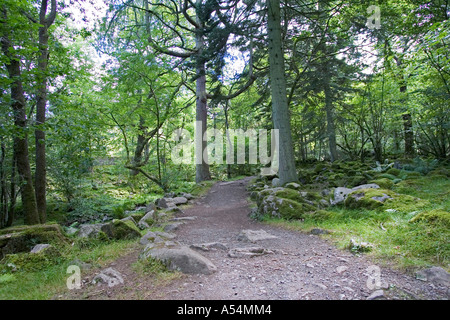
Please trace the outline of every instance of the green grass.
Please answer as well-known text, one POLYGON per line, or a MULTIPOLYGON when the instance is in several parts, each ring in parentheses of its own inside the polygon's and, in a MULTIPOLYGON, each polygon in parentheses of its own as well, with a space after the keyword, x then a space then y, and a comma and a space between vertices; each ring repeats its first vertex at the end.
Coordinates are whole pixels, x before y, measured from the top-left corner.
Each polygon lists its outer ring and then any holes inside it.
POLYGON ((416 210, 412 209, 408 212, 387 212, 381 209, 377 210, 349 209, 335 207, 329 209, 331 215, 325 219, 315 219, 308 217, 303 220, 289 221, 279 219, 265 218, 266 223, 280 225, 286 228, 308 232, 313 228, 320 228, 330 230, 331 234, 322 236, 332 240, 340 249, 347 249, 351 238, 358 242, 367 242, 374 246, 369 255, 387 264, 406 270, 413 270, 419 267, 437 265, 449 270, 450 260, 450 231, 444 223, 431 223, 423 220, 411 222, 412 218, 421 212, 426 212, 436 209, 450 211, 450 179, 443 177, 429 177, 425 176, 416 179, 403 181, 394 187, 395 192, 409 195, 430 201, 427 206, 416 210))
MULTIPOLYGON (((66 282, 70 274, 67 274, 67 268, 73 260, 77 259, 90 264, 94 267, 102 267, 136 247, 136 240, 102 242, 90 240, 89 243, 80 241, 69 247, 63 249, 62 255, 58 258, 41 266, 30 266, 25 264, 21 266, 17 266, 17 271, 13 272, 4 264, 0 264, 0 300, 47 300, 52 298, 67 291, 66 282)), ((83 270, 81 276, 83 278, 83 270)))

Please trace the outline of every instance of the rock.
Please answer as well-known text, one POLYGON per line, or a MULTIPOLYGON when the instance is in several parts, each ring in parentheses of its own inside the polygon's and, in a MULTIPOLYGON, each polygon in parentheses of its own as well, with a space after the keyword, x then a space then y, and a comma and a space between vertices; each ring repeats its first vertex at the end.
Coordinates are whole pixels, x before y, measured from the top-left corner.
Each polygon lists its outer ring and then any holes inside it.
POLYGON ((163 229, 166 232, 170 232, 176 230, 182 225, 185 223, 183 222, 174 222, 172 223, 166 224, 163 229))
POLYGON ((221 243, 217 242, 210 242, 212 243, 195 244, 191 244, 190 247, 192 249, 204 251, 209 251, 212 249, 226 250, 228 249, 227 246, 221 243))
POLYGON ((384 291, 380 289, 381 290, 377 290, 372 293, 368 298, 367 296, 367 300, 372 300, 385 299, 384 292, 384 291))
POLYGON ((193 195, 189 193, 181 192, 180 195, 181 196, 187 199, 187 200, 191 200, 195 198, 194 197, 193 195))
POLYGON ((149 231, 140 239, 139 243, 142 245, 146 245, 151 242, 162 242, 163 240, 161 237, 154 232, 150 231, 149 231))
POLYGON ((107 228, 106 229, 106 224, 85 224, 81 225, 78 233, 78 237, 83 238, 94 238, 98 236, 100 232, 105 232, 107 228))
POLYGON ((450 287, 450 274, 440 267, 437 267, 433 266, 433 267, 426 269, 420 271, 416 273, 416 278, 423 281, 429 281, 442 286, 450 287))
POLYGON ((186 204, 188 201, 188 199, 184 197, 180 196, 172 198, 173 202, 175 205, 186 204))
POLYGON ((241 241, 245 241, 254 242, 262 240, 272 239, 276 239, 277 237, 272 235, 261 229, 262 230, 252 230, 248 229, 246 230, 242 230, 238 236, 238 240, 241 241))
POLYGON ((167 208, 165 209, 176 207, 176 205, 172 198, 167 198, 166 197, 158 199, 156 203, 157 207, 162 208, 167 208))
POLYGON ((176 236, 175 234, 174 234, 160 231, 156 231, 155 234, 165 239, 171 240, 177 237, 176 236))
POLYGON ((229 249, 228 255, 229 257, 234 258, 242 258, 258 256, 269 254, 273 253, 273 251, 260 247, 244 247, 242 248, 234 248, 230 250, 229 249))
POLYGON ((136 227, 137 225, 137 224, 133 217, 131 216, 129 216, 127 217, 119 220, 126 222, 124 221, 131 221, 136 227))
POLYGON ((62 228, 57 224, 41 224, 39 225, 12 227, 0 230, 0 260, 7 254, 13 254, 23 252, 29 252, 34 247, 36 243, 48 243, 57 246, 60 244, 68 244, 68 239, 63 235, 62 228))
POLYGON ((318 228, 314 228, 309 232, 314 235, 326 234, 330 234, 331 233, 327 230, 318 228))
POLYGON ((335 188, 334 193, 334 199, 330 200, 331 205, 336 205, 336 204, 344 202, 349 194, 357 190, 366 189, 378 189, 380 188, 377 184, 371 183, 373 184, 366 184, 357 186, 350 189, 350 188, 341 187, 335 188))
POLYGON ((73 235, 74 235, 80 230, 74 227, 70 226, 70 227, 65 228, 65 233, 70 236, 73 235))
POLYGON ((280 179, 278 178, 273 178, 271 184, 272 182, 272 186, 275 187, 279 187, 281 186, 280 179))
POLYGON ((32 248, 31 253, 39 253, 44 251, 50 248, 52 248, 53 247, 49 244, 38 244, 36 245, 32 248))
POLYGON ((340 274, 348 270, 348 267, 346 266, 339 266, 336 268, 336 272, 339 274, 340 274))
POLYGON ((301 189, 301 185, 297 183, 293 182, 289 182, 291 183, 288 183, 283 187, 295 190, 299 190, 301 189))
POLYGON ((152 258, 161 261, 170 270, 177 270, 187 274, 202 274, 209 275, 217 271, 217 267, 208 259, 197 252, 185 246, 176 244, 174 245, 168 245, 164 243, 159 244, 146 247, 141 255, 140 259, 147 259, 152 258))
POLYGON ((104 232, 113 239, 129 239, 140 238, 141 234, 139 230, 134 223, 128 220, 129 221, 124 221, 115 219, 111 222, 107 224, 108 232, 104 232))
POLYGON ((156 211, 154 210, 150 210, 152 211, 148 211, 139 221, 137 225, 140 229, 146 229, 150 227, 156 220, 156 211))
POLYGON ((102 283, 106 283, 109 287, 113 287, 120 284, 123 284, 124 282, 122 275, 117 271, 112 268, 109 268, 102 270, 102 272, 93 278, 92 282, 93 284, 102 283))
POLYGON ((170 219, 170 221, 192 221, 196 220, 197 217, 195 216, 189 216, 185 217, 178 217, 170 219))

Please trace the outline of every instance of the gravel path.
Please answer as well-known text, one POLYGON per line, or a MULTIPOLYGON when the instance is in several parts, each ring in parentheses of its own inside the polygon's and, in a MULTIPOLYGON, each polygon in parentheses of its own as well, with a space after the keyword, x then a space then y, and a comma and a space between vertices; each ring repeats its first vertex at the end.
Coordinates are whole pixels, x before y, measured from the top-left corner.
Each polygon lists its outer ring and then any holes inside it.
MULTIPOLYGON (((363 256, 355 256, 349 252, 340 250, 318 236, 309 234, 291 231, 263 224, 252 220, 248 217, 249 209, 245 187, 250 178, 232 182, 219 182, 214 185, 206 196, 195 200, 194 205, 184 210, 183 216, 196 216, 195 220, 187 222, 176 230, 176 240, 185 245, 219 242, 226 245, 227 249, 215 248, 200 252, 217 266, 217 271, 211 275, 185 275, 168 283, 156 285, 131 270, 130 265, 136 261, 140 248, 110 265, 121 273, 125 280, 123 285, 102 292, 95 298, 158 299, 199 299, 203 300, 214 299, 283 300, 332 299, 336 300, 363 299, 378 297, 389 299, 447 299, 447 289, 396 271, 377 266, 374 262, 363 256), (254 230, 263 230, 277 238, 255 241, 254 243, 240 239, 239 234, 247 229, 254 230), (240 257, 240 250, 259 247, 261 255, 250 257, 240 257), (237 248, 237 256, 230 257, 229 250, 237 248)), ((84 292, 84 298, 93 298, 91 294, 84 292)))

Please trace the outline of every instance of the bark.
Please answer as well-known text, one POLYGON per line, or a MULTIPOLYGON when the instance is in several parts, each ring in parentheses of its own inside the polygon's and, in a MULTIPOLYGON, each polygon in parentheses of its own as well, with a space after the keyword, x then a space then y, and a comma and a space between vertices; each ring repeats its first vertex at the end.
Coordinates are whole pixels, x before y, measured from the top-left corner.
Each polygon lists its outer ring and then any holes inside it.
POLYGON ((290 119, 287 98, 286 83, 284 65, 284 59, 282 47, 281 35, 280 0, 267 0, 268 13, 267 24, 269 47, 269 70, 272 100, 272 115, 274 128, 279 130, 279 168, 278 173, 281 185, 290 182, 298 180, 295 165, 293 146, 292 141, 290 119))
POLYGON ((39 29, 39 47, 40 55, 38 61, 38 70, 39 74, 37 83, 38 87, 36 109, 36 122, 39 128, 35 130, 36 160, 35 183, 35 188, 37 208, 41 223, 45 223, 47 207, 46 200, 46 158, 45 131, 41 128, 45 124, 46 118, 47 92, 47 74, 49 54, 48 45, 49 36, 48 29, 53 23, 56 16, 56 0, 51 0, 51 9, 49 14, 47 15, 48 0, 42 0, 41 5, 39 19, 40 26, 39 29))
MULTIPOLYGON (((198 28, 196 28, 196 47, 197 51, 196 56, 196 78, 196 119, 197 123, 200 123, 200 130, 197 134, 202 134, 197 136, 198 141, 196 147, 201 147, 201 150, 196 150, 196 183, 211 179, 207 157, 207 153, 203 152, 207 147, 206 135, 207 125, 207 103, 206 80, 206 72, 205 61, 202 56, 204 48, 203 23, 197 15, 197 21, 198 28), (197 158, 201 155, 201 161, 197 158)), ((201 0, 197 0, 197 6, 201 5, 201 0)))
POLYGON ((325 106, 327 122, 327 132, 331 163, 338 159, 337 148, 336 138, 336 134, 333 115, 333 110, 332 95, 330 86, 327 80, 324 87, 325 98, 325 106))
MULTIPOLYGON (((9 40, 9 36, 6 31, 1 38, 2 50, 7 59, 6 66, 11 83, 10 87, 11 93, 11 104, 14 116, 14 124, 18 132, 14 138, 14 152, 16 159, 17 169, 20 177, 23 182, 21 193, 23 208, 25 215, 25 224, 38 224, 40 221, 37 209, 35 190, 33 184, 28 151, 28 141, 25 98, 21 79, 20 58, 15 56, 13 47, 9 40)), ((3 15, 6 22, 6 10, 3 10, 3 15)))

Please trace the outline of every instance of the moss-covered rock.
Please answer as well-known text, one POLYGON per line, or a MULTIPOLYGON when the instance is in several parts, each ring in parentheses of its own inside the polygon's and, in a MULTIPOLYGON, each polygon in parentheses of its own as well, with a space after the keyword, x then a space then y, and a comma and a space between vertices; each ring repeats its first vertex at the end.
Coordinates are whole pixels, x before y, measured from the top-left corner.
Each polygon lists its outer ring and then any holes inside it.
POLYGON ((438 209, 433 209, 435 210, 424 211, 418 214, 409 221, 413 223, 419 221, 424 221, 430 224, 436 225, 437 226, 441 226, 448 229, 450 228, 450 212, 438 209))
POLYGON ((407 213, 428 206, 430 203, 426 200, 424 200, 407 195, 399 194, 387 189, 363 189, 359 190, 355 190, 349 194, 344 202, 346 207, 354 209, 366 209, 370 210, 379 209, 379 208, 384 210, 389 209, 395 209, 396 212, 407 213))
POLYGON ((397 177, 400 175, 401 171, 400 169, 394 168, 390 168, 390 169, 386 171, 386 173, 397 177))
POLYGON ((39 243, 46 243, 51 244, 57 247, 68 244, 68 239, 63 234, 61 227, 57 224, 39 224, 41 225, 24 226, 7 228, 0 231, 0 259, 7 254, 12 254, 22 252, 29 252, 33 246, 39 243))
POLYGON ((370 181, 372 183, 374 183, 378 185, 383 189, 392 189, 392 188, 394 185, 394 181, 391 180, 386 178, 381 178, 379 179, 378 179, 370 181))
POLYGON ((128 221, 118 220, 114 220, 109 224, 111 228, 111 234, 113 239, 129 239, 140 238, 141 234, 135 223, 129 220, 128 221))
POLYGON ((277 197, 277 196, 270 195, 265 197, 261 203, 258 208, 258 212, 263 215, 268 215, 274 217, 286 219, 290 220, 293 219, 301 219, 305 217, 305 214, 311 213, 317 210, 315 207, 307 203, 299 202, 289 199, 277 197))

